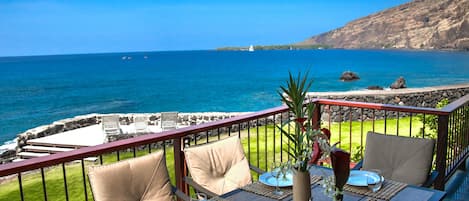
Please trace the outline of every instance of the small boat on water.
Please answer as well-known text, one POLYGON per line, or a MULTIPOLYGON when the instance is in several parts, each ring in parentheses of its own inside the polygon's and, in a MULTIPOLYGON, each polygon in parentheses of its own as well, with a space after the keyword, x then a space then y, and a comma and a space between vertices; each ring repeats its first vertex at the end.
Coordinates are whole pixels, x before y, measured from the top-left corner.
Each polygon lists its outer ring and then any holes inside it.
POLYGON ((254 46, 252 45, 251 44, 248 50, 249 52, 253 52, 254 50, 254 46))

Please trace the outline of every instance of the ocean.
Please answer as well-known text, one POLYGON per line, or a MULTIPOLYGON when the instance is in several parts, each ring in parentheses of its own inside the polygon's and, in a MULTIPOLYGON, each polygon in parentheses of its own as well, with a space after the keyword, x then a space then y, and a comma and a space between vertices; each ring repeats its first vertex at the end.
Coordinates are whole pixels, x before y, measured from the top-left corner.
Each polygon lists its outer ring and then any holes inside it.
POLYGON ((387 87, 400 76, 404 76, 409 87, 421 87, 469 82, 469 52, 362 50, 303 50, 301 51, 185 51, 122 53, 47 56, 15 57, 0 57, 0 143, 13 139, 17 134, 34 127, 51 123, 57 120, 90 113, 129 113, 171 111, 190 112, 218 111, 222 112, 243 111, 256 111, 280 105, 280 101, 277 93, 279 86, 284 84, 289 72, 295 73, 308 71, 313 83, 311 91, 338 91, 363 90, 372 84, 387 87), (339 78, 342 72, 348 70, 356 72, 362 78, 354 82, 340 82, 339 78))

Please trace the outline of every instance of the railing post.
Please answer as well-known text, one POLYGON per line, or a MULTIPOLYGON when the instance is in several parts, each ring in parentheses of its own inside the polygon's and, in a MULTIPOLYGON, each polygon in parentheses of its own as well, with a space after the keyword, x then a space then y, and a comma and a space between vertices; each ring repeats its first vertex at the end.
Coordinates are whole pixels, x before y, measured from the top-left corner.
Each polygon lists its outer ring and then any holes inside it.
POLYGON ((437 142, 436 163, 436 169, 438 172, 438 176, 435 181, 434 188, 440 190, 444 190, 445 185, 446 169, 447 144, 448 134, 448 128, 449 116, 447 115, 439 115, 438 118, 438 131, 437 142))
POLYGON ((321 120, 321 116, 320 105, 319 103, 313 103, 315 106, 313 112, 312 124, 314 129, 320 129, 321 125, 320 118, 321 120))
POLYGON ((184 177, 187 176, 186 166, 182 149, 183 149, 182 143, 182 139, 180 137, 174 139, 174 146, 173 144, 174 152, 174 165, 175 173, 176 187, 187 195, 189 195, 188 185, 184 182, 184 177))

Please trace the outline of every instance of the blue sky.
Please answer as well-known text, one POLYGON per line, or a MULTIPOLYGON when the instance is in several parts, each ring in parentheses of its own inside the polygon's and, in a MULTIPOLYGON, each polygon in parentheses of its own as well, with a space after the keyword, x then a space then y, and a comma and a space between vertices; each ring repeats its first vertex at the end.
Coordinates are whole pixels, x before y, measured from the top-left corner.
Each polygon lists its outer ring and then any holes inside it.
POLYGON ((189 50, 212 49, 223 46, 238 46, 280 44, 285 44, 302 41, 308 37, 342 26, 347 22, 372 13, 407 2, 408 0, 312 0, 307 1, 243 0, 226 1, 218 0, 205 0, 131 1, 92 0, 70 1, 55 1, 47 0, 33 1, 1 0, 0 5, 0 56, 39 55, 141 51, 189 50))

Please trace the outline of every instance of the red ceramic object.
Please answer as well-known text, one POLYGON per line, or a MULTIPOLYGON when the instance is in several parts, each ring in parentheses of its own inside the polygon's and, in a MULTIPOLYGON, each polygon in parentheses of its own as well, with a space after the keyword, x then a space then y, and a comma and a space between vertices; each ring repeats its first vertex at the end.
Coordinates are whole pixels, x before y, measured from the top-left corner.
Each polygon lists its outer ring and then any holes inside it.
MULTIPOLYGON (((331 155, 331 161, 335 178, 335 184, 336 188, 342 191, 343 187, 346 183, 348 179, 350 172, 350 153, 346 152, 342 149, 334 148, 331 152, 330 157, 331 155)), ((342 195, 338 195, 338 200, 342 200, 342 195)))

